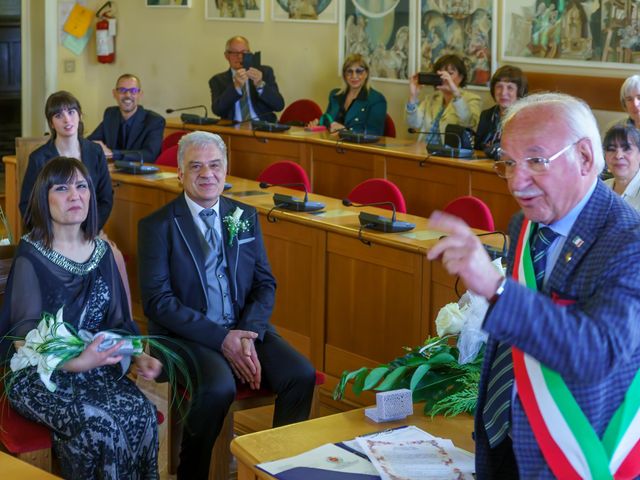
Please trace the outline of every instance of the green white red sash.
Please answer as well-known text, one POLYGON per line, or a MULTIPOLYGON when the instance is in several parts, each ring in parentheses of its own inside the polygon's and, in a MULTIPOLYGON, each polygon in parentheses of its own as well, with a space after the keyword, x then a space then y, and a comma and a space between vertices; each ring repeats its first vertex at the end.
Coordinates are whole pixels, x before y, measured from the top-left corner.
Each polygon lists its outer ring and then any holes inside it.
MULTIPOLYGON (((623 402, 615 412, 601 440, 595 432, 560 375, 526 354, 514 347, 512 351, 515 377, 519 397, 539 446, 547 463, 555 476, 561 479, 631 479, 640 475, 640 371, 634 378, 623 402)), ((537 290, 529 242, 535 224, 526 219, 520 233, 516 249, 513 276, 520 283, 532 289, 537 290)))

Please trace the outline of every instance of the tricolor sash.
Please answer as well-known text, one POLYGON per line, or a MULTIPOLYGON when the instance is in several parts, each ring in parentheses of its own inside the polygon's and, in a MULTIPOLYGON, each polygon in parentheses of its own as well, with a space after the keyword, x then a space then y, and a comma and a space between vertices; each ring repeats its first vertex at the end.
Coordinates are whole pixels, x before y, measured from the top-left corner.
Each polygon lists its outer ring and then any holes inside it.
MULTIPOLYGON (((538 444, 546 461, 554 475, 561 479, 631 479, 640 475, 640 370, 635 376, 622 403, 615 412, 601 441, 560 375, 539 362, 529 355, 513 347, 512 352, 518 394, 538 444)), ((517 242, 513 275, 518 282, 532 289, 537 290, 529 242, 535 224, 525 219, 517 242)), ((554 299, 557 304, 565 305, 569 302, 554 299)))

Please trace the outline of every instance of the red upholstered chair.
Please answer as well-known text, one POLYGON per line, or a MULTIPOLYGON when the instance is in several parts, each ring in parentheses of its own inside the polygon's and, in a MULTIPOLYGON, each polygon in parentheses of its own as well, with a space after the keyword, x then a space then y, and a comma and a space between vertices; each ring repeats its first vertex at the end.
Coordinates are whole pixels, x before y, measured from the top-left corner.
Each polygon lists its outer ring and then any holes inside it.
MULTIPOLYGON (((303 183, 308 193, 311 191, 311 185, 306 172, 299 164, 289 161, 281 161, 272 164, 265 168, 258 176, 257 181, 275 184, 290 183, 303 183)), ((302 187, 293 186, 289 188, 305 191, 302 187)))
MULTIPOLYGON (((230 444, 234 436, 234 413, 238 411, 255 408, 272 404, 275 400, 275 395, 267 389, 251 390, 247 384, 237 383, 237 389, 235 399, 226 415, 221 431, 215 443, 212 454, 212 462, 208 478, 223 479, 228 479, 232 457, 230 450, 230 444)), ((180 415, 174 404, 169 410, 168 435, 168 471, 173 476, 177 471, 182 433, 182 426, 180 422, 180 415)), ((325 374, 316 370, 315 388, 313 402, 311 408, 311 418, 318 417, 317 393, 318 387, 325 383, 325 374)), ((177 393, 184 395, 185 391, 177 393)), ((171 391, 168 397, 171 398, 171 391)))
MULTIPOLYGON (((356 203, 371 203, 389 201, 394 203, 397 212, 406 214, 406 204, 402 193, 397 186, 388 180, 380 178, 372 178, 364 181, 352 189, 347 198, 356 203)), ((391 206, 379 206, 384 209, 392 210, 391 206)))
POLYGON ((489 207, 481 200, 472 196, 463 196, 453 200, 446 205, 443 210, 462 219, 472 228, 490 231, 494 231, 494 221, 489 207))
POLYGON ((388 137, 392 137, 395 138, 396 136, 396 130, 394 122, 391 116, 387 113, 386 115, 384 129, 384 136, 388 137))
POLYGON ((172 133, 166 136, 163 140, 161 148, 161 152, 163 152, 172 146, 177 145, 179 141, 185 134, 190 133, 187 131, 181 130, 172 133))
POLYGON ((157 157, 155 164, 158 165, 163 165, 177 167, 178 165, 177 159, 178 149, 178 145, 173 145, 166 150, 162 151, 160 155, 157 157))
POLYGON ((286 107, 281 116, 279 122, 283 123, 305 125, 312 120, 320 117, 323 113, 321 108, 315 101, 308 99, 301 99, 295 101, 286 107))

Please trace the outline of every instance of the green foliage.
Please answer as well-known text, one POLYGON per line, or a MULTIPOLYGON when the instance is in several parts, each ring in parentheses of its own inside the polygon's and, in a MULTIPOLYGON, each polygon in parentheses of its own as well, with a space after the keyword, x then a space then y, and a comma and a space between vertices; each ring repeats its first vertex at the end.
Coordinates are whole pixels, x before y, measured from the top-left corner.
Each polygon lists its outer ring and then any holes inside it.
POLYGON ((353 380, 352 389, 357 396, 364 390, 386 391, 404 388, 411 389, 414 402, 425 402, 425 414, 442 414, 452 416, 467 412, 473 414, 476 405, 480 372, 484 350, 483 349, 473 362, 463 365, 458 364, 459 350, 449 342, 456 336, 426 338, 423 345, 414 348, 402 347, 407 353, 394 359, 388 363, 371 369, 364 367, 354 371, 344 371, 332 397, 337 400, 342 399, 347 386, 353 380))

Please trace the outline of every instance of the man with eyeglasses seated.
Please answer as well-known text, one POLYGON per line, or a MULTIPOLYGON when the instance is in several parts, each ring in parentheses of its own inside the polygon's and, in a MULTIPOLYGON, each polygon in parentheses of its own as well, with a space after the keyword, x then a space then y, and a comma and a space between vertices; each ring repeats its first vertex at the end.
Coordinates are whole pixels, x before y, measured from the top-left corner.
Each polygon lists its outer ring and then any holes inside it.
POLYGON ((224 55, 230 66, 229 70, 215 75, 209 80, 212 100, 212 111, 221 118, 239 122, 254 119, 273 122, 277 120, 275 113, 283 110, 285 103, 277 85, 273 69, 265 65, 254 65, 247 69, 242 65, 245 54, 251 53, 249 42, 244 36, 234 36, 226 42, 224 55))
POLYGON ((160 115, 150 110, 146 110, 139 102, 143 95, 140 79, 132 74, 127 73, 120 76, 112 93, 118 106, 109 107, 104 111, 103 120, 88 138, 101 146, 106 156, 116 160, 124 158, 126 152, 126 160, 141 161, 145 163, 154 163, 160 153, 165 125, 165 119, 160 115))
POLYGON ((508 108, 503 121, 502 154, 494 166, 523 210, 511 220, 507 278, 495 269, 477 236, 460 220, 437 211, 432 215, 429 227, 448 234, 427 253, 430 260, 440 259, 450 274, 459 275, 469 289, 486 298, 491 303, 481 328, 489 334, 480 381, 475 423, 477 479, 637 478, 640 474, 640 330, 637 326, 640 307, 640 216, 597 177, 604 166, 602 143, 594 116, 583 101, 563 94, 547 93, 528 96, 508 108))

